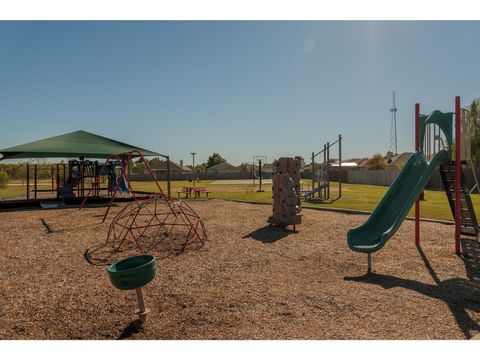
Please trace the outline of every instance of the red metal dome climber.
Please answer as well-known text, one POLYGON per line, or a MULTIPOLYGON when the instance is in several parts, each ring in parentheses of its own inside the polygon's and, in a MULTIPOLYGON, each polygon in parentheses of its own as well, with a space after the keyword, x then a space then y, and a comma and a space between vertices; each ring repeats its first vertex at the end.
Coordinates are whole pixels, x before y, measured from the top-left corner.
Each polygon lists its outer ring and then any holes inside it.
MULTIPOLYGON (((107 159, 100 173, 101 175, 105 167, 114 162, 121 168, 120 178, 124 180, 128 191, 134 200, 127 204, 113 219, 110 225, 105 245, 111 247, 111 252, 108 257, 121 250, 132 250, 144 253, 173 241, 181 246, 177 250, 184 251, 187 246, 192 243, 198 247, 202 246, 207 239, 204 223, 200 216, 184 201, 172 197, 164 193, 148 163, 140 152, 136 151, 113 155, 107 159), (134 157, 139 157, 159 190, 153 193, 135 192, 130 181, 127 170, 128 165, 134 157), (142 194, 141 198, 136 194, 142 194)), ((103 218, 104 223, 121 184, 117 182, 108 206, 103 218)), ((90 194, 89 190, 79 209, 84 207, 90 194)))

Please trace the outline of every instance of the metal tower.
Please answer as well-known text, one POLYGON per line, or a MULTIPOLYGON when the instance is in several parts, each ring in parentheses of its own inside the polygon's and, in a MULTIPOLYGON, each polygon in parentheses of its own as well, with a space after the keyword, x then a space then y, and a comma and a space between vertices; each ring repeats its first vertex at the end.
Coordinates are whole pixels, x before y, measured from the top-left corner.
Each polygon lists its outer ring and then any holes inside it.
POLYGON ((395 91, 393 91, 393 96, 392 107, 390 108, 391 116, 391 121, 390 142, 390 150, 393 154, 394 155, 398 154, 397 141, 397 135, 396 116, 397 110, 395 102, 395 91))

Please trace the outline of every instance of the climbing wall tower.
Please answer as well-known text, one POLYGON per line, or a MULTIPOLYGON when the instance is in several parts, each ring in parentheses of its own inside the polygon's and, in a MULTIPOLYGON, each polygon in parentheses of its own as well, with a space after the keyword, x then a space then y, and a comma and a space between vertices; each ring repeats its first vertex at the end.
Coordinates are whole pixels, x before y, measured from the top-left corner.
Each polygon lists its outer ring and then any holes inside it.
POLYGON ((285 227, 291 225, 295 228, 296 225, 301 223, 300 184, 300 161, 293 158, 280 158, 274 162, 274 166, 272 179, 273 207, 273 213, 268 220, 269 223, 276 225, 285 227))

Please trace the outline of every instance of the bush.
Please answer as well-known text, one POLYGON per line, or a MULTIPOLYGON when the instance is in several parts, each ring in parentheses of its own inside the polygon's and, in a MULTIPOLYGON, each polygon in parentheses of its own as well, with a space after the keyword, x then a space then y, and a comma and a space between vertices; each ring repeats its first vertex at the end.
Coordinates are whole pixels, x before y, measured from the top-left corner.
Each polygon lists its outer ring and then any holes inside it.
POLYGON ((376 154, 370 159, 369 159, 366 165, 368 170, 380 170, 385 169, 387 165, 386 164, 385 159, 380 154, 376 154))
POLYGON ((1 170, 0 173, 0 188, 6 188, 8 186, 9 178, 8 174, 5 171, 1 170))

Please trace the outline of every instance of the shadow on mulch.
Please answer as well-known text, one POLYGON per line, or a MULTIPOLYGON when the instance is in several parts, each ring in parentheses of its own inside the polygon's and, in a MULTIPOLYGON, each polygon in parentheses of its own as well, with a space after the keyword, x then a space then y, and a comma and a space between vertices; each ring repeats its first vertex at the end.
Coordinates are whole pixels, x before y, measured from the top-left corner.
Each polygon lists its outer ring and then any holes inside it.
POLYGON ((143 326, 139 319, 132 321, 123 331, 121 335, 116 339, 119 340, 127 339, 133 335, 143 331, 143 326))
POLYGON ((40 220, 42 224, 45 228, 47 232, 47 234, 50 234, 54 232, 50 226, 46 221, 44 218, 40 218, 40 220))
POLYGON ((307 205, 308 203, 317 204, 332 204, 336 202, 336 201, 340 199, 340 198, 338 195, 336 198, 325 200, 327 199, 315 198, 314 198, 307 200, 306 201, 307 205))
POLYGON ((267 225, 254 231, 242 237, 244 239, 251 238, 255 240, 260 241, 265 244, 273 243, 286 237, 291 234, 297 233, 297 231, 292 230, 285 228, 271 225, 267 225))
POLYGON ((188 250, 183 251, 180 249, 174 249, 167 251, 162 252, 156 251, 152 249, 143 253, 136 249, 121 250, 117 251, 110 246, 103 244, 99 244, 85 250, 84 255, 85 260, 91 265, 98 266, 108 266, 127 257, 139 255, 146 253, 153 255, 158 259, 156 260, 161 260, 174 257, 179 256, 187 252, 188 250))
POLYGON ((378 274, 373 272, 362 276, 354 277, 344 277, 344 280, 373 284, 378 285, 386 289, 400 287, 417 292, 426 296, 443 301, 449 308, 457 323, 459 328, 467 339, 473 336, 472 332, 476 332, 480 331, 480 325, 470 317, 467 310, 476 312, 480 312, 480 242, 469 239, 462 239, 462 248, 463 254, 462 259, 465 265, 468 279, 458 278, 454 278, 441 281, 435 272, 423 251, 421 247, 417 247, 420 255, 427 269, 436 285, 427 284, 414 280, 398 278, 394 276, 378 274))
POLYGON ((176 257, 184 255, 192 251, 200 252, 205 251, 209 251, 201 244, 190 242, 185 249, 181 244, 174 244, 163 242, 163 238, 148 245, 143 244, 144 248, 143 252, 138 249, 134 244, 128 243, 121 247, 121 249, 115 248, 105 242, 98 244, 86 249, 84 253, 84 258, 90 265, 99 266, 108 266, 124 258, 144 254, 150 254, 155 256, 157 260, 162 260, 176 257))
POLYGON ((59 223, 66 226, 60 228, 56 226, 54 227, 44 218, 39 218, 39 220, 45 228, 48 234, 57 233, 57 234, 62 233, 74 233, 78 231, 87 229, 96 228, 102 226, 103 222, 99 222, 94 219, 95 215, 91 216, 93 221, 87 224, 84 224, 79 226, 75 226, 75 222, 71 221, 72 213, 67 213, 63 214, 56 215, 56 219, 62 219, 67 217, 71 217, 70 218, 56 224, 58 225, 59 223))

